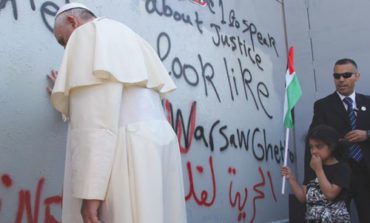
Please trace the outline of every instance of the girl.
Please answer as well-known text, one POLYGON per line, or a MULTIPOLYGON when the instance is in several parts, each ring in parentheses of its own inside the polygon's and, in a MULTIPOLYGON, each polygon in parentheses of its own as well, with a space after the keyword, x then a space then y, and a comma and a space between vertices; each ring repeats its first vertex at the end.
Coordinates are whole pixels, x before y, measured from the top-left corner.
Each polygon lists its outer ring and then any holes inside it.
POLYGON ((281 175, 286 177, 297 199, 301 202, 306 204, 306 217, 307 222, 338 223, 345 223, 350 222, 350 216, 346 204, 348 200, 350 180, 350 168, 346 163, 341 161, 340 156, 342 155, 345 148, 342 141, 340 142, 339 134, 331 127, 324 125, 320 125, 311 129, 307 135, 306 139, 312 155, 310 166, 314 172, 312 176, 305 179, 303 185, 299 184, 291 170, 287 166, 281 167, 281 175))

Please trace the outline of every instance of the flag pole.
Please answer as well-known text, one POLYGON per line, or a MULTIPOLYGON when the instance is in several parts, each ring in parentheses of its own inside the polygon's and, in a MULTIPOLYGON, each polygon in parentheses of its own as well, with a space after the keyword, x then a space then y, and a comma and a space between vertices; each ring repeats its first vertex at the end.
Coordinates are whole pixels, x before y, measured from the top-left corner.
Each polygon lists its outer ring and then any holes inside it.
MULTIPOLYGON (((284 102, 284 116, 283 120, 286 131, 285 149, 284 154, 284 166, 288 166, 288 157, 289 133, 289 129, 294 126, 294 119, 292 111, 302 94, 302 91, 299 82, 295 73, 294 65, 293 61, 294 53, 294 48, 290 47, 288 55, 288 67, 287 72, 285 78, 286 82, 285 83, 286 88, 284 102)), ((286 177, 283 175, 282 184, 282 194, 286 193, 285 192, 286 177)))
MULTIPOLYGON (((284 151, 284 166, 287 166, 288 154, 289 137, 289 128, 286 128, 286 135, 284 151)), ((284 194, 285 192, 286 176, 283 176, 282 183, 282 188, 281 193, 284 194)))

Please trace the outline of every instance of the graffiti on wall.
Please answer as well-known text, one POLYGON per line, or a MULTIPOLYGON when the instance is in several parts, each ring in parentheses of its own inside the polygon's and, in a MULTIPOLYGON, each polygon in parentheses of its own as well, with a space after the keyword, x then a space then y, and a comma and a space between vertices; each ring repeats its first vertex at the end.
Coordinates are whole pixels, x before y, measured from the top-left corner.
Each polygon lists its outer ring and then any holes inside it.
MULTIPOLYGON (((45 183, 45 178, 41 177, 38 181, 35 191, 31 191, 30 189, 20 189, 17 194, 18 198, 17 207, 13 207, 10 209, 15 210, 14 223, 22 223, 24 219, 28 223, 39 223, 40 215, 44 213, 44 223, 57 223, 61 221, 56 217, 59 213, 54 214, 52 211, 52 207, 58 207, 61 211, 62 195, 56 195, 44 198, 43 191, 45 183)), ((244 188, 244 192, 234 191, 233 186, 234 181, 230 180, 228 193, 229 205, 231 209, 236 209, 237 221, 243 221, 248 218, 250 222, 254 222, 257 212, 256 200, 266 199, 264 189, 269 189, 273 195, 273 202, 277 201, 273 184, 271 177, 271 173, 268 171, 265 173, 260 166, 258 170, 260 178, 259 181, 254 184, 252 188, 244 188), (252 212, 247 215, 245 209, 247 204, 252 206, 252 212), (252 189, 256 194, 252 197, 248 197, 249 191, 252 189)), ((185 173, 187 176, 189 186, 185 197, 185 201, 192 200, 199 206, 212 207, 217 199, 217 192, 216 176, 214 170, 213 158, 210 155, 208 162, 209 170, 208 172, 211 176, 210 189, 200 189, 196 182, 206 174, 205 167, 202 165, 196 165, 195 167, 191 161, 186 162, 186 169, 185 173)), ((2 174, 1 179, 2 186, 1 190, 6 192, 15 187, 12 182, 12 178, 7 174, 2 174)), ((237 171, 235 167, 231 167, 227 170, 228 174, 232 177, 236 176, 237 171)), ((6 205, 6 201, 3 201, 0 196, 0 215, 7 214, 2 212, 2 207, 6 205)))
MULTIPOLYGON (((253 223, 258 211, 257 200, 267 199, 264 190, 269 190, 272 195, 271 202, 277 202, 274 184, 271 176, 271 172, 258 166, 258 178, 254 185, 250 188, 244 187, 244 191, 234 191, 233 186, 237 173, 237 167, 230 166, 226 171, 229 176, 230 181, 228 185, 229 190, 224 194, 228 194, 229 207, 236 210, 236 216, 237 222, 248 220, 253 223), (251 213, 245 212, 248 204, 252 207, 251 213), (251 191, 255 193, 252 198, 251 191)), ((185 193, 185 201, 193 200, 198 206, 211 207, 215 204, 219 190, 217 184, 227 184, 227 182, 218 179, 214 169, 214 164, 212 155, 203 163, 195 163, 190 160, 186 160, 186 170, 183 172, 188 183, 187 191, 185 193), (207 178, 211 179, 206 188, 199 188, 199 182, 203 178, 207 178), (209 174, 209 178, 204 176, 209 174)), ((26 219, 28 223, 38 223, 42 212, 44 215, 44 223, 56 223, 60 222, 51 209, 54 205, 61 208, 62 199, 62 195, 60 194, 44 198, 43 192, 45 184, 45 177, 39 177, 35 191, 28 189, 19 189, 17 192, 18 199, 17 207, 11 207, 12 210, 16 209, 14 219, 14 223, 22 223, 22 219, 26 219)), ((163 103, 167 118, 176 132, 179 140, 181 154, 186 155, 191 152, 193 139, 202 141, 206 147, 211 147, 213 137, 221 137, 210 132, 208 141, 205 138, 203 127, 196 124, 197 116, 197 102, 191 103, 188 121, 184 119, 183 112, 179 108, 174 113, 174 108, 169 100, 164 100, 163 103), (197 131, 201 132, 197 138, 197 131)), ((265 148, 271 148, 267 150, 262 146, 264 142, 252 144, 251 149, 260 151, 263 157, 256 156, 257 152, 253 152, 255 160, 268 161, 269 157, 279 164, 282 160, 283 147, 277 152, 273 152, 271 143, 265 148)), ((8 174, 0 174, 1 179, 0 190, 6 192, 20 186, 13 184, 13 178, 8 174)), ((7 203, 0 198, 0 215, 2 215, 2 208, 7 203)), ((247 152, 249 147, 244 138, 244 146, 243 150, 247 152)), ((224 145, 217 150, 221 152, 228 148, 228 145, 224 145)), ((235 139, 230 142, 236 143, 235 139)), ((242 130, 240 135, 244 135, 242 130)), ((236 148, 231 143, 230 146, 236 148)), ((255 141, 254 139, 249 141, 255 141)))
MULTIPOLYGON (((192 11, 176 8, 165 0, 140 0, 143 4, 143 12, 146 16, 163 18, 169 23, 174 23, 179 26, 191 26, 196 34, 201 36, 204 43, 215 49, 221 49, 234 56, 220 55, 209 57, 208 53, 198 50, 186 55, 176 51, 174 46, 181 44, 176 34, 163 29, 157 31, 155 48, 161 60, 165 63, 171 76, 184 89, 200 89, 201 95, 204 101, 191 99, 178 106, 167 99, 163 100, 163 107, 168 120, 177 134, 184 165, 184 175, 186 187, 184 200, 194 203, 197 207, 212 208, 219 202, 224 202, 234 215, 230 221, 237 222, 255 222, 262 208, 258 204, 264 200, 276 204, 279 198, 276 193, 276 184, 273 180, 275 172, 268 169, 264 164, 278 165, 283 163, 284 141, 273 136, 274 132, 261 125, 247 125, 229 124, 227 115, 219 113, 218 117, 207 119, 207 123, 202 121, 207 114, 200 113, 202 106, 206 107, 208 102, 213 102, 215 112, 227 103, 242 104, 265 122, 279 119, 271 105, 273 98, 273 89, 272 82, 261 76, 271 71, 263 52, 267 52, 270 57, 280 58, 278 44, 275 37, 245 15, 240 15, 236 9, 228 8, 223 0, 189 0, 182 3, 193 3, 201 9, 192 11), (252 177, 242 175, 243 170, 238 164, 227 161, 223 169, 216 169, 215 154, 231 153, 242 154, 258 163, 251 172, 252 177), (200 150, 206 153, 200 161, 192 158, 200 150), (214 17, 210 22, 203 14, 214 17)), ((7 215, 14 223, 35 222, 55 223, 60 222, 60 211, 62 207, 62 195, 58 192, 51 196, 45 194, 48 176, 35 176, 34 185, 22 185, 22 180, 13 180, 19 177, 10 173, 4 173, 0 172, 0 216, 7 215), (2 192, 11 194, 16 203, 14 207, 10 207, 13 203, 6 200, 1 196, 2 192), (7 214, 5 210, 15 210, 7 214)), ((32 13, 40 17, 43 27, 52 32, 51 19, 65 1, 38 1, 30 0, 21 2, 27 5, 32 13)), ((21 1, 13 0, 0 0, 0 18, 6 10, 11 13, 15 22, 24 19, 18 8, 21 1)), ((291 162, 295 162, 294 154, 290 151, 289 158, 291 162)), ((62 187, 53 189, 53 191, 61 191, 62 187)), ((233 111, 237 116, 241 111, 233 111)))
MULTIPOLYGON (((22 223, 25 218, 27 223, 39 223, 40 215, 42 213, 44 213, 43 220, 44 218, 44 223, 57 223, 59 222, 52 211, 54 207, 59 207, 59 211, 61 209, 62 197, 61 195, 57 195, 46 197, 43 193, 45 183, 45 179, 46 178, 42 177, 37 181, 37 185, 35 191, 31 191, 30 189, 19 189, 17 192, 18 200, 17 207, 12 207, 11 210, 16 210, 14 220, 11 222, 18 223, 22 223)), ((0 174, 1 180, 0 186, 0 190, 6 192, 7 192, 13 189, 19 185, 14 185, 12 177, 8 174, 0 174)), ((6 201, 5 203, 0 196, 0 215, 7 214, 2 212, 2 207, 6 205, 6 201)))
MULTIPOLYGON (((254 105, 257 111, 262 111, 268 118, 272 119, 273 117, 266 105, 270 96, 270 90, 266 83, 255 79, 253 74, 250 68, 243 64, 244 59, 247 59, 249 65, 257 67, 259 71, 264 71, 263 57, 256 51, 257 47, 264 47, 272 50, 277 57, 279 56, 276 45, 275 38, 268 33, 264 35, 254 23, 247 20, 237 18, 235 10, 231 9, 229 13, 229 20, 225 22, 225 11, 222 0, 219 0, 219 10, 221 15, 219 23, 213 22, 209 24, 207 28, 214 30, 213 35, 209 41, 217 48, 227 48, 233 53, 239 56, 237 60, 237 67, 232 67, 228 58, 223 57, 224 71, 221 72, 226 75, 226 82, 228 83, 229 91, 224 91, 229 94, 223 98, 220 94, 220 90, 223 86, 216 86, 224 82, 214 83, 215 71, 214 66, 211 62, 204 60, 205 57, 199 53, 193 56, 199 59, 197 64, 189 64, 177 56, 171 59, 170 74, 177 79, 183 79, 185 83, 191 86, 203 86, 205 96, 213 95, 220 102, 230 100, 234 101, 236 97, 243 97, 245 101, 254 105), (233 28, 241 34, 236 36, 228 36, 221 31, 223 27, 233 28), (251 46, 246 46, 246 39, 250 39, 251 46)), ((187 25, 196 26, 199 34, 203 35, 203 27, 207 26, 199 14, 196 10, 193 15, 183 13, 174 9, 163 0, 161 2, 156 0, 146 0, 145 7, 148 14, 164 17, 177 22, 181 22, 187 25)), ((169 59, 168 57, 171 52, 172 40, 168 33, 163 32, 159 36, 157 42, 158 47, 157 51, 162 61, 169 59)), ((216 7, 210 7, 210 10, 216 15, 216 7)))
MULTIPOLYGON (((47 18, 50 17, 54 17, 59 7, 57 4, 52 1, 47 1, 43 2, 40 6, 36 5, 35 0, 29 0, 29 6, 32 11, 39 11, 43 22, 47 29, 51 31, 51 33, 53 29, 52 26, 47 18)), ((16 21, 20 17, 18 14, 17 0, 0 0, 0 12, 8 7, 11 7, 13 13, 13 17, 16 21)), ((65 0, 65 3, 69 3, 71 1, 69 0, 65 0)))

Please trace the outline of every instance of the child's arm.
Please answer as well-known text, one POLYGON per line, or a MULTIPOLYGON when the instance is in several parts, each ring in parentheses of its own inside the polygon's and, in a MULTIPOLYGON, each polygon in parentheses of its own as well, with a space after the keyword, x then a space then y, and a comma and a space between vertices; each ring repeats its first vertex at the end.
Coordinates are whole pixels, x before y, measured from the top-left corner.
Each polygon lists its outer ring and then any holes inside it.
POLYGON ((282 176, 285 176, 289 183, 296 197, 301 203, 305 203, 306 201, 306 187, 304 184, 303 186, 298 183, 293 173, 288 166, 283 166, 280 171, 282 176))
POLYGON ((322 167, 322 162, 320 157, 313 155, 311 159, 311 164, 310 162, 311 167, 315 172, 318 179, 320 188, 323 193, 328 200, 333 200, 338 196, 342 189, 342 188, 335 184, 330 183, 325 174, 322 167))

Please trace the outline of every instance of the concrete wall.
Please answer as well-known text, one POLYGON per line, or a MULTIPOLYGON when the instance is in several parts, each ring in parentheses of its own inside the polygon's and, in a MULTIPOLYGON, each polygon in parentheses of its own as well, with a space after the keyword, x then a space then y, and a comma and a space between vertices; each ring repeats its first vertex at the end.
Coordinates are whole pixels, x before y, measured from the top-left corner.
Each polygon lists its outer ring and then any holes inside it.
MULTIPOLYGON (((278 1, 269 0, 223 1, 208 1, 208 5, 202 7, 202 1, 174 0, 108 0, 104 1, 83 1, 98 14, 122 21, 148 40, 157 51, 178 87, 177 91, 163 101, 165 113, 178 135, 182 155, 188 218, 190 223, 243 222, 268 222, 288 218, 287 197, 280 194, 281 179, 279 175, 279 167, 282 162, 282 151, 284 143, 284 130, 282 124, 282 111, 286 63, 286 51, 282 4, 278 1)), ((0 42, 0 222, 60 222, 61 198, 67 124, 62 122, 60 115, 51 108, 46 90, 46 75, 52 68, 58 68, 63 50, 56 42, 52 34, 53 15, 65 1, 0 0, 0 24, 2 28, 0 42)), ((291 155, 291 161, 295 163, 295 157, 291 155)))
POLYGON ((370 7, 370 2, 365 0, 346 1, 346 0, 329 1, 325 0, 310 0, 290 1, 286 0, 285 4, 287 23, 288 41, 289 45, 294 45, 296 49, 295 65, 297 74, 302 85, 303 95, 296 108, 296 128, 298 172, 303 178, 303 164, 298 164, 303 162, 303 139, 311 121, 313 113, 313 103, 318 99, 322 98, 335 91, 334 81, 332 75, 335 61, 341 58, 352 58, 357 62, 361 76, 360 80, 356 86, 356 91, 370 95, 370 74, 369 52, 370 46, 370 30, 368 24, 368 10, 370 7))
MULTIPOLYGON (((296 46, 296 55, 295 59, 296 71, 299 77, 302 87, 303 95, 295 110, 296 112, 296 139, 297 169, 296 171, 301 182, 303 181, 303 167, 304 149, 303 138, 311 122, 313 114, 313 103, 318 99, 322 98, 335 91, 334 82, 332 76, 334 62, 341 58, 352 58, 357 62, 361 76, 360 80, 356 86, 356 91, 365 94, 370 95, 370 74, 369 52, 370 46, 370 31, 368 23, 370 2, 366 0, 356 0, 352 1, 342 0, 331 1, 325 0, 302 0, 298 1, 286 0, 285 5, 287 22, 288 44, 296 46)), ((353 223, 358 222, 354 206, 352 207, 353 217, 353 223)))

